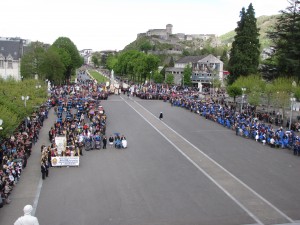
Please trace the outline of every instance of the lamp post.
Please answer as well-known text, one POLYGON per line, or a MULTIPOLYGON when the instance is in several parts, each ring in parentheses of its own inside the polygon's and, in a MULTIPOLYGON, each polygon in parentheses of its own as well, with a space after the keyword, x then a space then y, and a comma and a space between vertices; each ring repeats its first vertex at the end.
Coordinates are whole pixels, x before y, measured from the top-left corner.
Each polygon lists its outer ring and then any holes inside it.
POLYGON ((290 98, 291 104, 290 120, 289 123, 289 130, 291 130, 292 117, 293 111, 293 105, 296 100, 295 98, 290 98))
POLYGON ((242 92, 242 97, 241 106, 241 110, 240 111, 242 112, 244 100, 245 95, 244 94, 245 90, 246 92, 246 88, 241 88, 242 92))
POLYGON ((150 78, 149 81, 151 85, 152 72, 151 70, 150 73, 150 78))
POLYGON ((21 99, 24 101, 24 105, 26 109, 26 101, 29 100, 29 96, 24 96, 26 97, 22 96, 21 95, 21 99))
POLYGON ((0 118, 0 130, 3 130, 2 126, 3 122, 2 118, 1 120, 0 118))

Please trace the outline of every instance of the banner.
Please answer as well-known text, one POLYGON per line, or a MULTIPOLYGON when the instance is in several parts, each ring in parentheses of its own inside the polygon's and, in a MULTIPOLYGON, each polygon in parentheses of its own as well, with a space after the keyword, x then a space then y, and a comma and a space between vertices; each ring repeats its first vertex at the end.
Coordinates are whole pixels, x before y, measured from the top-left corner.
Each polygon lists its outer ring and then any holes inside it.
POLYGON ((79 156, 73 156, 75 157, 67 156, 58 157, 60 156, 56 157, 51 157, 51 162, 53 167, 58 166, 79 166, 79 156))
POLYGON ((66 150, 66 137, 64 136, 60 136, 62 137, 55 137, 55 143, 57 147, 57 151, 60 156, 62 152, 66 150))

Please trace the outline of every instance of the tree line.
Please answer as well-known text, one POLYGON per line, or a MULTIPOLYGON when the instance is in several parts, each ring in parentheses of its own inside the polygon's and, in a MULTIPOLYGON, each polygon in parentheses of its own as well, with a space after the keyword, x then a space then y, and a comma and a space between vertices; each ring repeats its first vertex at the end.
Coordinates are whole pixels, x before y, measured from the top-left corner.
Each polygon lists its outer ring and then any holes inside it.
POLYGON ((65 37, 60 37, 51 45, 46 45, 40 42, 32 42, 29 46, 25 48, 25 52, 21 60, 21 74, 23 79, 34 78, 38 74, 39 79, 43 80, 47 79, 56 85, 63 84, 70 80, 72 74, 74 74, 76 69, 83 64, 83 58, 79 55, 79 51, 73 42, 69 38, 65 37))

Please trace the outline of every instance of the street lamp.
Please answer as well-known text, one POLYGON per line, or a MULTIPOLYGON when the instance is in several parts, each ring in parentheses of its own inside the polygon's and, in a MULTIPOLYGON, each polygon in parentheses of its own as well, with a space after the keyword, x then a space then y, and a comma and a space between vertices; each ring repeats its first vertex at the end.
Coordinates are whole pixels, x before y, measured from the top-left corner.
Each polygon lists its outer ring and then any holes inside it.
POLYGON ((290 98, 291 104, 290 120, 289 123, 289 130, 291 130, 292 117, 293 111, 293 105, 296 100, 295 98, 290 98))
POLYGON ((242 91, 242 96, 241 109, 240 111, 242 112, 243 104, 245 95, 244 94, 244 93, 246 90, 247 89, 242 87, 241 89, 242 91))
POLYGON ((3 122, 2 118, 1 120, 0 118, 0 130, 3 130, 2 126, 3 122))
POLYGON ((36 89, 40 89, 41 87, 40 83, 39 85, 38 83, 35 87, 36 89))
POLYGON ((29 96, 23 97, 25 96, 21 96, 21 98, 24 102, 24 105, 26 109, 26 101, 29 100, 29 96))

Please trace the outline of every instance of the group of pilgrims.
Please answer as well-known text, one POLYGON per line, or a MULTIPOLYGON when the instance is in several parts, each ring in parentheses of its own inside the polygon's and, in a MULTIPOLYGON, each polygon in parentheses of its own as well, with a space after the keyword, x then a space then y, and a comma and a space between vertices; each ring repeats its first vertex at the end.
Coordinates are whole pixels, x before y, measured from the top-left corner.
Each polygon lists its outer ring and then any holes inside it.
POLYGON ((295 129, 285 129, 281 126, 275 126, 269 122, 263 114, 256 111, 256 108, 246 105, 241 110, 236 108, 236 106, 228 104, 222 101, 217 101, 212 98, 209 98, 205 100, 199 98, 198 93, 193 92, 179 93, 174 92, 169 95, 169 101, 171 105, 184 108, 198 114, 208 120, 210 120, 219 124, 226 128, 234 130, 237 136, 241 136, 247 138, 252 139, 265 145, 268 145, 273 148, 282 148, 292 150, 293 154, 299 156, 300 154, 300 138, 298 135, 298 128, 299 124, 294 123, 295 129))

